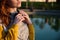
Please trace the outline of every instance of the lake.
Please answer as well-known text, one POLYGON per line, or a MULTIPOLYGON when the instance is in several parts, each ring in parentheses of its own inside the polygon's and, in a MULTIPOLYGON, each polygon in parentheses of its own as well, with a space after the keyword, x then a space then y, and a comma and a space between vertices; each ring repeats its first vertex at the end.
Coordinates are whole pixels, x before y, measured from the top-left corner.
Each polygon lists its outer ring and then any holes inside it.
POLYGON ((30 16, 34 26, 35 30, 35 40, 60 40, 60 17, 56 16, 53 16, 49 15, 51 16, 47 15, 48 16, 44 15, 40 16, 42 15, 35 15, 37 14, 30 16))

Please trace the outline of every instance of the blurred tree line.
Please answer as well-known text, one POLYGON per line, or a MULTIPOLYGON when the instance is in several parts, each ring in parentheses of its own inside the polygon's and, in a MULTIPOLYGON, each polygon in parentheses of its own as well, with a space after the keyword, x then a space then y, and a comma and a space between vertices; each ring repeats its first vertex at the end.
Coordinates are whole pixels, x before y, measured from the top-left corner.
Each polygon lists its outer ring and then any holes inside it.
POLYGON ((28 2, 30 1, 26 2, 22 2, 22 7, 20 8, 25 8, 32 9, 30 8, 34 9, 38 9, 49 10, 56 10, 54 9, 59 10, 60 10, 60 0, 58 0, 55 2, 48 2, 48 0, 45 1, 47 2, 28 2))

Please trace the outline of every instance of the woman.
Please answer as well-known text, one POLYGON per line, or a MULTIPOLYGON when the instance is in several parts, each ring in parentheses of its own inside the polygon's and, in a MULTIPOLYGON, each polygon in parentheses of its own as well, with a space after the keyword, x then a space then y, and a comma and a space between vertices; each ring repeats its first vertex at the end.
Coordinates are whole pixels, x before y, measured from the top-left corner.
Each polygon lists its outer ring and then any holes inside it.
POLYGON ((16 9, 20 7, 21 7, 21 0, 0 0, 0 40, 34 40, 34 29, 31 21, 29 17, 26 13, 27 12, 25 12, 21 10, 16 9))

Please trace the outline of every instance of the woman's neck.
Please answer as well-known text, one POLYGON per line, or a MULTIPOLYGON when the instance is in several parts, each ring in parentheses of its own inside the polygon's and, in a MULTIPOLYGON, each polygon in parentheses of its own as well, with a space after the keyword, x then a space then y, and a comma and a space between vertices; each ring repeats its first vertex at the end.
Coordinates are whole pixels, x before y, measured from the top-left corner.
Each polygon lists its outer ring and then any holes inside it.
POLYGON ((17 11, 17 8, 10 8, 10 13, 13 13, 17 11))

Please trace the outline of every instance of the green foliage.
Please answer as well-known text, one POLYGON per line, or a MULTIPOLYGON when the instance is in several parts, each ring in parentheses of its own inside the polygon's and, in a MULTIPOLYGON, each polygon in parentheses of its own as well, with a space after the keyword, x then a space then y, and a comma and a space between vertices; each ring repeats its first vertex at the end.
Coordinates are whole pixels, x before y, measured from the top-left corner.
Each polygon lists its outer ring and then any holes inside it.
MULTIPOLYGON (((60 9, 59 3, 58 5, 56 2, 45 3, 47 2, 28 2, 28 8, 33 7, 35 9, 40 9, 47 10, 51 10, 58 9, 56 10, 60 9), (31 4, 32 4, 32 5, 31 6, 31 4)), ((20 8, 26 8, 26 2, 22 2, 22 7, 20 8)))

